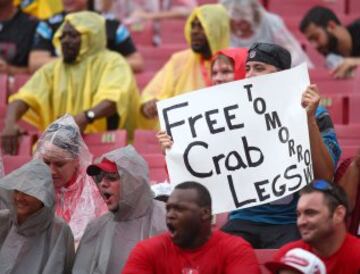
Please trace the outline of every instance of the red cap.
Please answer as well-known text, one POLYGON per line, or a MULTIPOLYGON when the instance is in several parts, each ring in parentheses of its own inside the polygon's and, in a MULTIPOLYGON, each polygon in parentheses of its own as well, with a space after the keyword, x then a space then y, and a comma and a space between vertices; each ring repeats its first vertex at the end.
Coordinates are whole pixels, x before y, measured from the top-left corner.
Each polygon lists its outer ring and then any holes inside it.
POLYGON ((117 168, 116 164, 112 161, 109 160, 105 158, 99 163, 88 166, 87 170, 86 170, 88 175, 93 176, 97 175, 102 171, 110 173, 114 173, 118 171, 117 168))

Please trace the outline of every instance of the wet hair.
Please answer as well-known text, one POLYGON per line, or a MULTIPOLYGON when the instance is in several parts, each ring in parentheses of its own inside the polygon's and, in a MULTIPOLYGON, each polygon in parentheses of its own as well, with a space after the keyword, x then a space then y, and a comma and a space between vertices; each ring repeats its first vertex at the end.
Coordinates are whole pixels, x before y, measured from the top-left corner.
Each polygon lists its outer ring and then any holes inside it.
POLYGON ((234 66, 234 60, 231 58, 225 55, 220 53, 221 54, 218 54, 214 60, 213 59, 212 66, 213 66, 215 62, 219 60, 223 62, 224 63, 231 65, 233 68, 234 66))
POLYGON ((349 215, 350 211, 349 203, 347 195, 342 187, 334 183, 324 180, 315 180, 300 191, 300 195, 308 194, 316 192, 320 192, 323 193, 325 201, 328 207, 331 214, 333 214, 336 208, 341 205, 345 207, 346 211, 346 215, 349 215))
POLYGON ((74 159, 78 157, 80 150, 81 143, 80 142, 80 136, 78 130, 74 127, 70 125, 55 124, 53 124, 46 130, 44 140, 48 141, 53 144, 62 149, 70 153, 74 159))
POLYGON ((307 12, 301 21, 299 26, 300 30, 304 33, 308 26, 312 23, 323 28, 326 28, 329 21, 333 21, 339 25, 341 25, 341 22, 332 10, 328 8, 319 6, 315 6, 307 12))
POLYGON ((194 189, 197 193, 197 199, 196 203, 201 207, 206 207, 210 209, 211 211, 212 204, 211 197, 209 192, 208 189, 201 184, 193 181, 188 181, 179 184, 174 188, 177 189, 185 190, 190 189, 194 189))
POLYGON ((234 70, 234 60, 231 58, 225 55, 220 53, 221 54, 219 54, 212 60, 211 65, 211 73, 212 75, 212 70, 215 63, 215 62, 220 61, 223 63, 228 64, 226 65, 231 65, 231 66, 234 70))

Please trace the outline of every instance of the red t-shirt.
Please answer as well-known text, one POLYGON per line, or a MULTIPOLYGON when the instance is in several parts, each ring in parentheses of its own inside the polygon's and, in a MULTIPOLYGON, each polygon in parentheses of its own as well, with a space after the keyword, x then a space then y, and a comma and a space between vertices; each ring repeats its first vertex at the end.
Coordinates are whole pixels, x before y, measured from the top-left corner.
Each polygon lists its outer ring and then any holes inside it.
POLYGON ((127 262, 123 270, 122 274, 205 274, 237 274, 241 273, 252 274, 260 274, 260 270, 254 250, 246 241, 239 237, 230 235, 219 231, 215 231, 207 242, 199 248, 194 250, 184 250, 175 245, 171 240, 169 233, 162 234, 138 243, 131 253, 127 262))
MULTIPOLYGON (((353 236, 349 234, 347 234, 343 244, 342 245, 339 250, 329 257, 324 257, 318 256, 325 264, 327 270, 327 274, 360 274, 360 239, 353 236)), ((301 248, 312 252, 310 245, 301 240, 299 240, 288 244, 280 248, 278 252, 275 254, 274 258, 276 261, 280 261, 280 258, 285 255, 288 250, 295 248, 301 248)))

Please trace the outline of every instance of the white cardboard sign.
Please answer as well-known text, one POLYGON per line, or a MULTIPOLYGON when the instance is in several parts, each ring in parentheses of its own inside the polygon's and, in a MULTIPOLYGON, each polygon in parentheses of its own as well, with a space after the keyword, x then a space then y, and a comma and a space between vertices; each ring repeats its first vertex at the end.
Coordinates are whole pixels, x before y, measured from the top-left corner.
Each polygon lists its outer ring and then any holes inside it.
POLYGON ((213 203, 213 213, 219 213, 241 208, 250 207, 275 201, 299 190, 311 181, 313 175, 306 112, 301 105, 301 97, 309 83, 307 67, 303 64, 293 69, 211 87, 188 93, 162 101, 157 104, 161 128, 173 137, 174 145, 167 153, 166 159, 171 183, 175 185, 185 181, 197 181, 209 189, 213 203))

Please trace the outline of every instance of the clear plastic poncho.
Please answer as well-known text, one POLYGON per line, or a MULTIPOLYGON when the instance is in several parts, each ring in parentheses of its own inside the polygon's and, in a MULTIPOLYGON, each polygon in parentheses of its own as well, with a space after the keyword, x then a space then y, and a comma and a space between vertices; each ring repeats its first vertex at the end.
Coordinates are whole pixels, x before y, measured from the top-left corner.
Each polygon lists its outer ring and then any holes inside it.
POLYGON ((55 186, 56 200, 56 204, 55 211, 56 215, 64 219, 70 226, 74 235, 76 246, 80 240, 88 223, 95 218, 107 212, 107 207, 91 177, 87 176, 86 171, 87 166, 91 164, 92 156, 89 151, 72 116, 67 114, 50 124, 40 138, 33 158, 40 158, 51 167, 54 180, 60 180, 61 186, 55 186), (53 165, 68 164, 69 161, 74 165, 72 177, 67 182, 61 182, 58 174, 52 170, 57 167, 52 167, 53 165))
POLYGON ((243 20, 247 22, 251 25, 254 34, 250 37, 246 38, 241 37, 241 30, 231 30, 231 38, 230 43, 232 47, 244 47, 249 48, 254 42, 263 42, 277 44, 287 49, 291 53, 292 61, 292 66, 296 66, 306 61, 309 67, 313 67, 313 64, 301 47, 300 43, 296 39, 287 28, 280 17, 272 13, 267 12, 258 0, 219 0, 225 7, 231 19, 237 21, 243 20))

